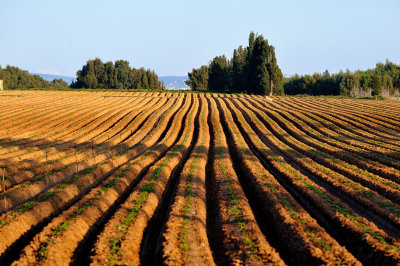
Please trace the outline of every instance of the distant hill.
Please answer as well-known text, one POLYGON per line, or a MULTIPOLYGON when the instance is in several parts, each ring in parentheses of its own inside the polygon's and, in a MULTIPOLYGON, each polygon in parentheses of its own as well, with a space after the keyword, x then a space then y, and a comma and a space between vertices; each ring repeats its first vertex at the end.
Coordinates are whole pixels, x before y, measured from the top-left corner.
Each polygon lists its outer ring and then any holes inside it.
MULTIPOLYGON (((159 80, 163 82, 167 89, 172 90, 178 90, 182 89, 185 90, 190 88, 185 84, 184 80, 188 80, 188 76, 159 76, 159 80)), ((70 85, 75 78, 74 77, 70 77, 57 75, 48 74, 34 73, 29 73, 33 75, 38 75, 44 79, 48 81, 52 81, 54 79, 62 79, 68 83, 70 85)))
POLYGON ((159 80, 163 82, 167 89, 174 90, 184 89, 185 90, 189 89, 189 88, 185 83, 184 81, 189 79, 188 78, 187 76, 159 76, 159 80))
POLYGON ((55 79, 60 79, 60 78, 67 82, 70 85, 75 78, 71 77, 56 75, 49 74, 33 73, 29 73, 33 75, 38 75, 44 79, 50 82, 51 81, 55 79))

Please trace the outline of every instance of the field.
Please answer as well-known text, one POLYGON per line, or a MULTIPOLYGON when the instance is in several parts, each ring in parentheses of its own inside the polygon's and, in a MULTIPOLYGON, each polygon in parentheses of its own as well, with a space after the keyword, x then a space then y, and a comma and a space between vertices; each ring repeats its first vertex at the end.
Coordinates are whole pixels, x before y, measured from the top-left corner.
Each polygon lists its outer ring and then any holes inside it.
POLYGON ((218 264, 256 264, 293 265, 338 264, 394 265, 400 263, 400 102, 306 97, 272 97, 241 95, 131 92, 75 92, 5 91, 0 93, 0 264, 29 265, 88 264, 99 265, 218 264))

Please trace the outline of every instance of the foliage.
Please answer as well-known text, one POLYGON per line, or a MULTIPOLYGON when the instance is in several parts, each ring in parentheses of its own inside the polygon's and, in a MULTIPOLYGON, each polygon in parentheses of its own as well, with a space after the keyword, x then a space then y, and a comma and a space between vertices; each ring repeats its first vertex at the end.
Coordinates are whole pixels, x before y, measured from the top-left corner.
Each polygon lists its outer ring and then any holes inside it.
POLYGON ((49 88, 49 83, 38 75, 31 75, 28 71, 19 69, 18 67, 7 65, 5 69, 0 68, 0 79, 3 80, 4 87, 10 89, 33 88, 49 88))
POLYGON ((68 88, 68 83, 60 78, 61 79, 55 79, 50 82, 49 85, 52 88, 68 88))
POLYGON ((193 90, 197 90, 204 91, 208 90, 209 66, 203 66, 198 69, 193 69, 191 73, 188 73, 189 77, 189 80, 185 81, 186 85, 190 86, 193 90))
POLYGON ((158 76, 152 70, 141 68, 139 69, 131 68, 128 61, 122 60, 117 60, 114 64, 110 62, 103 63, 98 57, 97 59, 87 61, 86 65, 83 66, 82 69, 77 71, 77 81, 71 85, 72 88, 109 89, 136 89, 140 90, 145 89, 164 89, 164 85, 158 80, 158 76))
POLYGON ((252 51, 249 55, 250 60, 248 65, 249 75, 249 81, 248 79, 249 85, 249 92, 257 94, 263 94, 264 92, 269 95, 270 87, 270 79, 269 72, 267 68, 269 49, 267 41, 264 40, 262 36, 256 38, 252 51))
POLYGON ((378 73, 375 73, 372 79, 371 87, 372 89, 372 95, 375 96, 379 96, 381 94, 382 88, 382 83, 381 78, 378 73))
POLYGON ((283 95, 283 76, 276 59, 275 54, 275 50, 262 35, 257 35, 252 31, 249 36, 249 45, 245 49, 241 46, 234 50, 232 59, 228 59, 224 56, 217 56, 210 62, 208 66, 203 66, 198 69, 193 69, 191 73, 188 73, 189 79, 186 83, 192 90, 206 89, 211 91, 224 92, 245 92, 255 94, 283 95))
POLYGON ((400 90, 400 66, 386 60, 386 64, 378 63, 375 69, 369 69, 365 71, 358 70, 354 72, 348 70, 345 72, 341 71, 336 74, 330 74, 327 70, 322 74, 317 73, 310 75, 299 76, 297 74, 284 80, 284 92, 288 95, 304 94, 313 95, 338 95, 356 97, 379 96, 384 92, 388 95, 393 95, 400 90))
POLYGON ((210 63, 209 68, 209 73, 208 84, 209 90, 215 91, 228 92, 230 88, 229 83, 229 79, 230 67, 229 62, 225 56, 224 55, 222 56, 218 56, 213 59, 210 63))

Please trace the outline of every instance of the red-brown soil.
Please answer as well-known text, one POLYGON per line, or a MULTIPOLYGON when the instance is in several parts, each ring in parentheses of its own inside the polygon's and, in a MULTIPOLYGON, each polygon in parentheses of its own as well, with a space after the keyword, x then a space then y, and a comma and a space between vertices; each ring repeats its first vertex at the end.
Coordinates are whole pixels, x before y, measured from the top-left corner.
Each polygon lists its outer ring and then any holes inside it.
POLYGON ((270 97, 243 95, 141 92, 85 92, 5 91, 0 94, 0 265, 7 265, 88 265, 179 265, 259 265, 263 264, 280 265, 339 265, 400 265, 400 102, 387 101, 301 97, 270 97))

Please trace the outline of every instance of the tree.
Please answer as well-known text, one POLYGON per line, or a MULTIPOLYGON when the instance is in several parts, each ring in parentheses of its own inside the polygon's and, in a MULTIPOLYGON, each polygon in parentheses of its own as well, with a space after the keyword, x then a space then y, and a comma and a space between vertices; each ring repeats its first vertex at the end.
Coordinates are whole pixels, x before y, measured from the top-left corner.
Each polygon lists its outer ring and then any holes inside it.
POLYGON ((245 92, 259 94, 280 95, 284 95, 283 82, 283 75, 278 65, 275 55, 275 48, 269 45, 268 42, 262 35, 258 36, 254 32, 250 32, 248 43, 248 47, 244 48, 241 46, 233 51, 233 56, 230 61, 224 56, 218 56, 211 60, 208 66, 204 66, 199 69, 194 69, 188 74, 189 78, 187 85, 194 89, 200 89, 205 88, 208 83, 208 90, 227 92, 245 92))
POLYGON ((396 73, 393 78, 393 87, 396 89, 400 90, 400 73, 396 73))
POLYGON ((193 90, 201 90, 205 91, 208 90, 208 86, 209 70, 208 66, 203 66, 198 69, 192 69, 192 72, 189 72, 188 75, 189 79, 184 82, 193 90))
POLYGON ((352 74, 348 69, 344 75, 343 73, 343 75, 340 82, 340 95, 347 96, 351 96, 351 91, 359 88, 360 84, 359 76, 356 74, 352 74))
POLYGON ((375 73, 372 79, 371 85, 372 91, 372 96, 374 96, 376 97, 380 95, 382 90, 382 83, 380 75, 377 73, 375 73))
POLYGON ((105 72, 105 66, 101 59, 97 58, 93 61, 93 68, 94 74, 97 80, 97 83, 99 87, 104 88, 105 86, 104 81, 103 83, 105 72))
POLYGON ((383 88, 389 91, 389 94, 394 94, 393 80, 391 76, 390 75, 386 73, 383 77, 383 85, 382 83, 383 88))
POLYGON ((284 95, 283 86, 283 75, 281 69, 278 67, 277 62, 275 55, 275 49, 273 46, 269 46, 268 52, 269 52, 268 58, 269 58, 267 66, 267 68, 269 72, 270 82, 270 86, 269 95, 284 95))
POLYGON ((49 84, 50 87, 53 88, 68 88, 68 83, 60 78, 61 79, 53 79, 49 84))
POLYGON ((129 65, 129 62, 125 60, 118 60, 115 62, 115 66, 117 73, 117 77, 118 83, 117 88, 120 89, 128 89, 132 87, 131 74, 131 69, 129 65))
POLYGON ((249 78, 249 88, 251 93, 260 94, 270 94, 270 81, 269 72, 267 68, 268 60, 268 50, 269 48, 267 43, 262 36, 258 36, 255 41, 249 64, 249 69, 250 73, 249 78))
POLYGON ((139 69, 131 68, 128 61, 124 60, 118 60, 114 63, 110 62, 103 63, 98 57, 94 60, 88 60, 86 64, 81 68, 83 69, 77 71, 77 81, 72 84, 71 87, 76 88, 94 88, 117 89, 163 89, 164 87, 162 83, 158 80, 158 76, 153 71, 142 68, 139 69))
POLYGON ((249 35, 248 42, 248 46, 247 51, 248 49, 247 57, 248 55, 247 61, 249 62, 251 57, 252 57, 253 50, 255 45, 256 37, 255 33, 252 30, 249 35))
POLYGON ((328 70, 325 70, 323 74, 322 73, 322 77, 328 79, 326 78, 330 78, 330 74, 328 70))
POLYGON ((213 59, 210 63, 209 69, 209 73, 208 86, 209 90, 214 91, 227 92, 229 89, 229 63, 226 57, 224 55, 222 56, 218 56, 213 59))
POLYGON ((38 75, 31 75, 28 71, 19 69, 18 67, 7 65, 5 69, 0 68, 0 79, 3 80, 3 86, 6 88, 11 89, 34 88, 49 88, 49 83, 38 75))
POLYGON ((77 73, 77 80, 76 84, 73 85, 73 87, 82 87, 89 88, 93 89, 98 87, 98 80, 95 73, 95 69, 94 60, 89 60, 82 68, 82 70, 78 70, 77 73))
POLYGON ((363 97, 370 96, 370 90, 372 90, 372 95, 377 96, 381 94, 383 89, 387 90, 391 96, 392 95, 397 94, 396 90, 400 90, 400 66, 399 66, 387 60, 385 64, 380 63, 376 64, 376 68, 363 71, 359 70, 352 72, 348 70, 344 73, 343 70, 336 74, 331 74, 326 71, 323 75, 315 74, 312 77, 317 81, 314 83, 304 83, 305 76, 300 76, 296 75, 292 77, 285 79, 284 86, 285 93, 290 95, 297 94, 328 95, 346 95, 352 97, 363 97))
MULTIPOLYGON (((156 89, 158 87, 159 89, 159 81, 157 76, 154 71, 148 69, 147 72, 148 82, 150 89, 156 89)), ((164 85, 161 86, 164 87, 164 85)))
POLYGON ((248 49, 244 49, 241 45, 239 48, 234 50, 233 57, 231 61, 231 90, 235 92, 245 91, 247 88, 247 82, 248 78, 247 69, 246 70, 248 60, 247 57, 248 53, 248 49))
MULTIPOLYGON (((283 75, 277 63, 275 55, 275 48, 269 45, 267 40, 261 35, 255 38, 254 44, 254 48, 248 50, 252 52, 248 62, 246 70, 248 71, 248 88, 249 92, 257 94, 278 95, 284 95, 283 84, 283 75)), ((250 47, 252 40, 252 34, 249 39, 249 48, 250 47)))

